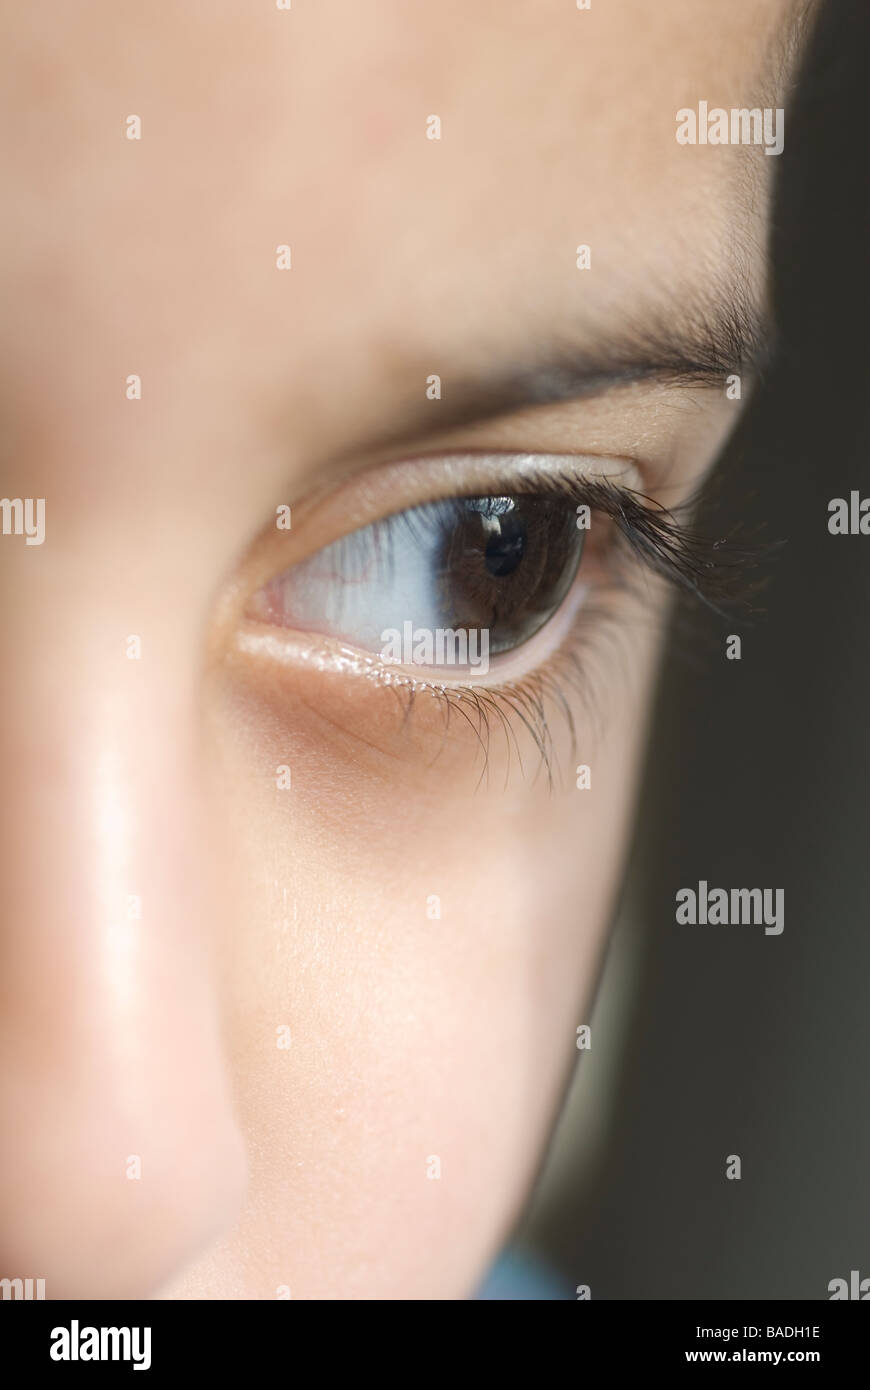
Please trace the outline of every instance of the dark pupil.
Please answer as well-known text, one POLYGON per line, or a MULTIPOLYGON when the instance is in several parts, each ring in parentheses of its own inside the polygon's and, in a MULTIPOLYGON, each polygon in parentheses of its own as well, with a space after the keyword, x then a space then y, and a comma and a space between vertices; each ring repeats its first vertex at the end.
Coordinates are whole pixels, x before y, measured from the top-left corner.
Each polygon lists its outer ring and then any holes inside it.
POLYGON ((531 495, 519 497, 483 497, 462 499, 437 513, 444 540, 439 566, 439 605, 445 627, 488 630, 491 653, 509 650, 532 635, 556 610, 570 587, 580 559, 584 534, 576 528, 574 512, 559 499, 531 495))
POLYGON ((527 541, 527 528, 521 518, 513 514, 495 519, 495 531, 487 541, 484 554, 485 565, 488 572, 495 577, 502 578, 514 572, 522 561, 527 541))

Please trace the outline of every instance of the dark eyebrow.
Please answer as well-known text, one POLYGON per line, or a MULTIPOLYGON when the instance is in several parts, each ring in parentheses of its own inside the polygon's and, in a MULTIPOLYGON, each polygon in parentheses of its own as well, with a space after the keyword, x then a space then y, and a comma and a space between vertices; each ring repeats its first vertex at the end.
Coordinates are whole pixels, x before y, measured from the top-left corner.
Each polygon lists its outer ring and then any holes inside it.
MULTIPOLYGON (((588 346, 547 340, 544 333, 529 332, 535 348, 494 367, 443 369, 444 353, 435 347, 422 358, 418 351, 412 370, 393 348, 387 374, 414 380, 405 393, 409 405, 396 407, 394 422, 355 447, 350 457, 357 457, 360 447, 374 451, 413 443, 419 438, 515 414, 525 409, 593 398, 636 384, 723 390, 730 375, 757 381, 772 359, 776 338, 769 304, 753 290, 749 268, 758 253, 750 227, 750 214, 760 198, 770 196, 770 161, 749 160, 753 151, 739 147, 744 166, 735 184, 735 202, 744 206, 747 218, 737 216, 733 221, 731 265, 705 288, 664 287, 618 329, 587 329, 588 346), (421 400, 421 385, 436 372, 440 376, 442 396, 436 401, 421 400)), ((799 59, 824 0, 792 0, 785 22, 765 56, 760 84, 764 106, 777 105, 796 78, 799 59)), ((490 355, 495 364, 504 351, 503 342, 490 355)))
MULTIPOLYGON (((763 372, 772 352, 772 329, 767 315, 738 282, 727 295, 677 297, 671 311, 647 309, 618 331, 601 332, 592 346, 573 346, 563 341, 537 345, 530 355, 489 369, 441 373, 441 399, 420 401, 420 386, 415 387, 415 402, 375 444, 400 444, 417 436, 512 414, 524 409, 596 397, 641 382, 679 388, 724 389, 728 376, 756 378, 763 372)), ((421 383, 438 370, 438 353, 433 353, 418 377, 421 383)))

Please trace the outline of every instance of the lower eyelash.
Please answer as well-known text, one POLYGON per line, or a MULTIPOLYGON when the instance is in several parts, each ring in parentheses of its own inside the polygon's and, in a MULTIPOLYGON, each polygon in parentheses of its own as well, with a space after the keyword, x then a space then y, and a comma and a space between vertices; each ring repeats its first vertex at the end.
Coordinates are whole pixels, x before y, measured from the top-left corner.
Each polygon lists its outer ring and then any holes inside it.
MULTIPOLYGON (((605 478, 589 479, 542 470, 540 476, 526 475, 522 491, 562 496, 572 506, 584 505, 612 519, 620 543, 611 547, 606 582, 597 586, 599 592, 631 591, 649 611, 650 590, 637 582, 645 570, 692 595, 721 616, 733 616, 759 588, 753 572, 766 548, 710 539, 684 525, 675 513, 645 495, 605 478)), ((551 718, 556 713, 568 734, 572 768, 577 758, 576 724, 568 693, 578 694, 596 726, 601 723, 588 670, 590 632, 598 636, 615 628, 611 606, 599 598, 583 603, 570 633, 545 664, 517 681, 490 687, 425 685, 414 681, 393 686, 396 696, 404 701, 404 722, 411 718, 417 702, 425 693, 443 704, 446 741, 451 718, 463 718, 476 734, 484 760, 478 784, 489 779, 489 749, 494 733, 503 733, 508 751, 506 785, 514 756, 525 776, 518 732, 528 733, 538 759, 533 781, 544 772, 550 790, 556 789, 551 718)), ((698 500, 694 497, 680 507, 680 512, 692 512, 698 500)))

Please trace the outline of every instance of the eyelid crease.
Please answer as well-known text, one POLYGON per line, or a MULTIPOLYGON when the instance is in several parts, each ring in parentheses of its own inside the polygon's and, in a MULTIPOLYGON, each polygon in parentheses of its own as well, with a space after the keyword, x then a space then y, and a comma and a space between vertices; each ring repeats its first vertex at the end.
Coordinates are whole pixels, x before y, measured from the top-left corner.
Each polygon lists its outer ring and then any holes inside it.
POLYGON ((536 491, 526 484, 543 482, 547 477, 617 477, 631 487, 643 484, 643 474, 635 461, 629 457, 579 452, 572 454, 506 449, 478 448, 458 450, 434 449, 412 455, 398 456, 370 471, 353 474, 333 485, 326 479, 318 490, 293 503, 293 527, 314 522, 320 517, 357 511, 359 518, 355 525, 344 529, 344 535, 400 512, 461 496, 479 496, 536 491), (408 498, 400 508, 394 504, 398 490, 408 498), (436 463, 435 482, 429 480, 436 463), (359 498, 364 504, 360 514, 359 498))

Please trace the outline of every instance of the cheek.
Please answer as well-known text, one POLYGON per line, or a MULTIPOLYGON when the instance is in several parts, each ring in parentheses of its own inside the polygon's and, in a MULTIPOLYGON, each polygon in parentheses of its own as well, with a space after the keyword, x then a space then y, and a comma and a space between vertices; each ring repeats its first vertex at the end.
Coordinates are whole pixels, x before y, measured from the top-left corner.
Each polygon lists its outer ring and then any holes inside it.
POLYGON ((296 1297, 461 1297, 471 1291, 526 1192, 572 1060, 607 921, 633 758, 638 709, 627 698, 596 747, 592 789, 553 793, 531 763, 526 778, 456 790, 455 769, 374 759, 293 701, 286 709, 235 678, 214 703, 216 793, 226 820, 237 893, 236 930, 219 945, 227 1047, 251 1172, 250 1200, 238 1231, 173 1293, 207 1290, 269 1298, 285 1283, 296 1297), (291 766, 290 788, 277 786, 281 764, 291 766))

